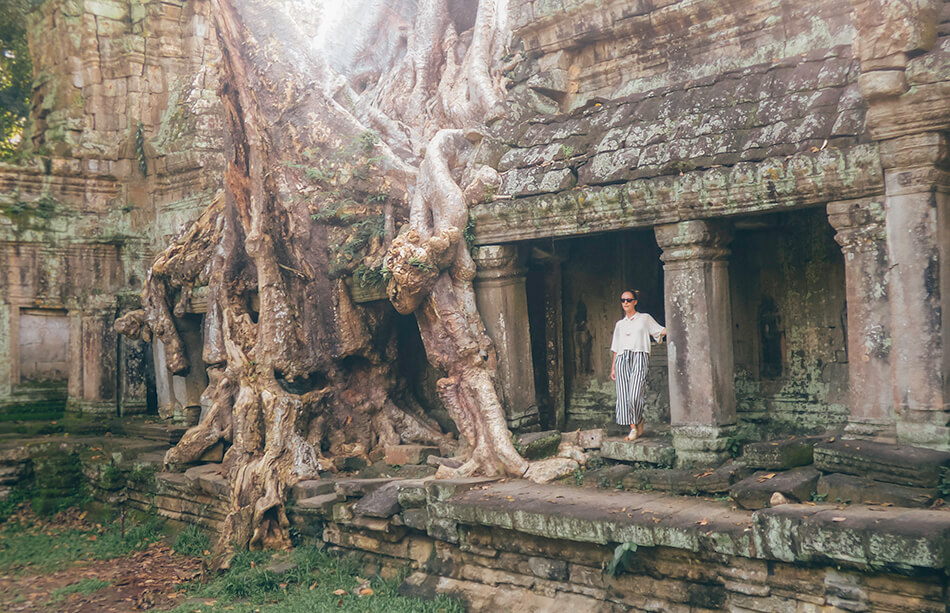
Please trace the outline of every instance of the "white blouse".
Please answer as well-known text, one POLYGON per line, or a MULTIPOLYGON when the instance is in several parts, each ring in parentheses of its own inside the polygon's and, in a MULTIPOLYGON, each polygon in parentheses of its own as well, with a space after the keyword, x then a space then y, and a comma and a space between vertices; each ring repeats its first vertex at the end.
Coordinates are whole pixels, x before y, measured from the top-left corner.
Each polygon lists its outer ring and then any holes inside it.
POLYGON ((651 335, 658 343, 661 333, 665 332, 665 328, 656 322, 652 316, 646 313, 637 312, 631 317, 624 317, 616 323, 610 349, 613 353, 621 353, 625 351, 629 351, 650 353, 651 344, 650 339, 651 335))

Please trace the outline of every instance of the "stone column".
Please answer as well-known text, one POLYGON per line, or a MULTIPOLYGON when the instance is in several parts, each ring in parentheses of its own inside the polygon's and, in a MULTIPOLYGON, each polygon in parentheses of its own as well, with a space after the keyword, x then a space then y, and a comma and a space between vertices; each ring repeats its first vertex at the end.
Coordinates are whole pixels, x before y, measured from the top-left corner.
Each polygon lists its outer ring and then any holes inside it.
POLYGON ((827 209, 829 221, 837 232, 835 237, 842 249, 845 263, 848 334, 847 342, 849 373, 850 418, 846 431, 854 437, 892 439, 896 436, 892 389, 890 356, 892 339, 890 332, 890 309, 887 284, 889 263, 886 242, 883 198, 828 203, 827 209))
POLYGON ((727 259, 730 251, 726 247, 731 237, 726 228, 714 222, 695 220, 654 227, 657 241, 663 252, 666 321, 667 325, 671 423, 678 465, 716 464, 728 457, 727 438, 734 430, 736 422, 732 328, 727 259))
POLYGON ((950 256, 950 199, 947 192, 950 181, 947 134, 924 132, 881 142, 881 157, 884 168, 886 193, 886 235, 890 261, 889 292, 891 311, 893 390, 899 442, 941 449, 950 449, 950 345, 948 341, 950 309, 942 308, 941 294, 950 291, 950 272, 947 263, 950 256))
POLYGON ((510 245, 491 245, 477 248, 475 258, 478 269, 474 285, 477 307, 485 324, 487 333, 494 343, 498 358, 498 386, 510 429, 519 430, 535 426, 539 423, 530 340, 524 268, 520 265, 517 247, 510 245))

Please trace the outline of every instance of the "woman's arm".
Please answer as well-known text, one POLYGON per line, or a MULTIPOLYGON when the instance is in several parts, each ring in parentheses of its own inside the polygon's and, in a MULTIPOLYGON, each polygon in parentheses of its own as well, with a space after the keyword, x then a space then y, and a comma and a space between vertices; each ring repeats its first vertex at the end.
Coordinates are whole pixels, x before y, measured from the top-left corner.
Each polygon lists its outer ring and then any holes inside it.
POLYGON ((615 366, 617 354, 616 352, 612 352, 612 359, 610 376, 611 380, 616 380, 616 377, 615 366))

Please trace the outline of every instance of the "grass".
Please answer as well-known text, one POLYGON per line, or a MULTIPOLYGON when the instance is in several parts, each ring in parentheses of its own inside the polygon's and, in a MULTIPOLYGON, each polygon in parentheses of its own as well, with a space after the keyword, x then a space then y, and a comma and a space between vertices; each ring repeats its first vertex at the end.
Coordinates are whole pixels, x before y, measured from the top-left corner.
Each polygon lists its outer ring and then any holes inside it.
POLYGON ((365 579, 358 576, 359 563, 351 558, 339 558, 313 546, 301 546, 289 554, 277 554, 273 561, 290 562, 290 568, 281 572, 271 567, 271 552, 241 552, 236 555, 229 570, 209 583, 191 588, 188 595, 194 600, 175 609, 174 613, 207 613, 226 610, 238 613, 295 613, 328 611, 348 613, 380 612, 393 613, 461 613, 464 609, 459 602, 443 597, 428 601, 400 596, 397 591, 402 577, 385 580, 377 576, 365 579))
POLYGON ((73 584, 54 590, 51 595, 52 602, 58 602, 72 594, 76 594, 89 595, 111 584, 109 582, 97 579, 87 578, 73 584))
POLYGON ((67 525, 59 526, 54 524, 35 522, 29 519, 11 519, 0 527, 0 572, 21 572, 28 569, 33 572, 49 572, 62 569, 63 564, 83 559, 103 560, 117 558, 142 549, 161 538, 159 533, 160 521, 156 516, 150 515, 141 523, 129 522, 123 535, 119 521, 109 523, 103 526, 80 528, 67 525))
POLYGON ((206 557, 212 548, 212 544, 210 539, 197 525, 190 525, 177 536, 172 546, 173 550, 178 553, 195 557, 206 557))

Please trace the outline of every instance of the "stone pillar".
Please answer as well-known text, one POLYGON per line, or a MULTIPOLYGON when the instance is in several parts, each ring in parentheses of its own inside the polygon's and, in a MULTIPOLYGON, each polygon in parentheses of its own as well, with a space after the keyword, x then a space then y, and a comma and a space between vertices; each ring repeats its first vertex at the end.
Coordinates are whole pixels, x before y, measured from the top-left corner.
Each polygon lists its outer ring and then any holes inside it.
POLYGON ((514 430, 521 430, 535 426, 539 423, 530 340, 524 268, 520 265, 517 247, 510 245, 491 245, 477 248, 475 258, 478 269, 474 285, 477 307, 485 324, 487 333, 494 343, 498 358, 498 389, 507 417, 509 427, 514 430))
POLYGON ((728 457, 727 437, 734 432, 736 422, 732 328, 727 259, 730 234, 724 226, 709 221, 695 220, 654 227, 657 241, 663 251, 666 322, 667 326, 671 424, 678 465, 716 464, 728 457))
POLYGON ((837 233, 835 237, 842 249, 845 265, 848 330, 847 340, 849 375, 850 418, 846 431, 854 437, 892 439, 896 436, 892 394, 890 357, 892 340, 890 329, 890 309, 887 284, 889 261, 887 253, 883 203, 874 199, 828 203, 827 208, 829 220, 837 233))
POLYGON ((950 175, 946 169, 949 160, 947 134, 925 133, 901 137, 881 142, 881 157, 884 168, 886 193, 886 235, 890 261, 889 292, 891 310, 893 398, 897 414, 897 433, 899 442, 940 449, 950 449, 950 344, 948 340, 948 309, 942 307, 941 295, 950 292, 950 274, 947 263, 950 256, 950 204, 948 194, 950 175))

